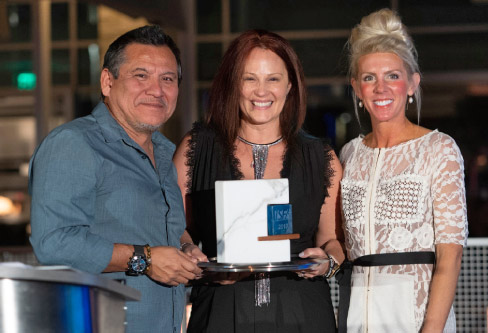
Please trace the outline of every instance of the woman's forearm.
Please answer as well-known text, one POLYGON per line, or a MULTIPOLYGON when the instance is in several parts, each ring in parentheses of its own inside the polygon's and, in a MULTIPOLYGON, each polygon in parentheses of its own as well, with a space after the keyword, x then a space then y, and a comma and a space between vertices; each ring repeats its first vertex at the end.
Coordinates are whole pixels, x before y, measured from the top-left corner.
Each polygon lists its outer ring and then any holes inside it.
POLYGON ((456 286, 461 266, 462 250, 462 246, 454 244, 438 244, 436 247, 436 265, 431 284, 428 304, 423 326, 421 332, 442 332, 446 323, 455 295, 456 286))
POLYGON ((325 245, 323 248, 325 252, 331 256, 340 264, 344 261, 345 257, 345 255, 344 250, 340 241, 336 239, 331 239, 325 243, 325 245))
POLYGON ((193 245, 193 241, 192 238, 188 232, 189 231, 185 230, 180 239, 180 243, 183 244, 188 243, 192 243, 193 245))

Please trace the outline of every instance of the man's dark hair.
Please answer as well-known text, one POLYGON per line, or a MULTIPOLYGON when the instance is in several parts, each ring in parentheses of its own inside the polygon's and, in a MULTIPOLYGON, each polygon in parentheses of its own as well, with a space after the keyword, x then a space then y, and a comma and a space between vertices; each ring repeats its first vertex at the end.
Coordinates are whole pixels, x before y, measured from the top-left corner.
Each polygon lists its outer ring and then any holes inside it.
POLYGON ((169 35, 165 34, 161 27, 154 25, 147 25, 127 32, 119 37, 113 42, 110 45, 104 57, 104 61, 103 68, 107 68, 117 80, 121 64, 125 62, 125 49, 128 45, 136 43, 140 44, 158 46, 165 46, 169 47, 175 57, 177 62, 178 78, 178 85, 182 79, 182 72, 180 56, 180 52, 174 41, 169 35))

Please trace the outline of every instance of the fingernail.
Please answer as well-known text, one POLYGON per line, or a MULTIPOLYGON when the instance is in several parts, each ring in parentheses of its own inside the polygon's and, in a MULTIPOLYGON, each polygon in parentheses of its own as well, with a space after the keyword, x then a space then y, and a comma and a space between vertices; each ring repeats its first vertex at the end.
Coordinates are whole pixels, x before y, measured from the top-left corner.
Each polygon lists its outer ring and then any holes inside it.
POLYGON ((299 257, 303 257, 304 256, 304 252, 303 251, 299 253, 299 257))

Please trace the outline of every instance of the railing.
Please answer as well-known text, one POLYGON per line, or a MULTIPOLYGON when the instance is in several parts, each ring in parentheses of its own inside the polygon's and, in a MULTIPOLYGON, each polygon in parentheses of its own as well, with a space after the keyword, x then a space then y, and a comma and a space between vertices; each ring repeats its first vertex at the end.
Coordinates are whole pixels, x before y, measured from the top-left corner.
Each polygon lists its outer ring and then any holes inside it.
POLYGON ((458 280, 454 307, 456 314, 457 328, 458 332, 487 332, 488 287, 488 238, 468 238, 468 246, 464 249, 461 272, 458 280))

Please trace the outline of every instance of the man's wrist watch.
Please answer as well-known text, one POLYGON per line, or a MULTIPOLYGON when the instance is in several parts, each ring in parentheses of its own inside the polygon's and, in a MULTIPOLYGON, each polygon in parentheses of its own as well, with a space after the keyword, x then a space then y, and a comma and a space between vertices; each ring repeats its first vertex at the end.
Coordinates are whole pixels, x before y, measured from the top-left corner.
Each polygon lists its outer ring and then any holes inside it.
POLYGON ((133 276, 137 276, 145 274, 149 269, 151 264, 150 255, 150 248, 148 252, 149 257, 147 257, 144 250, 145 248, 150 246, 146 245, 147 246, 139 245, 134 245, 134 251, 132 257, 129 258, 128 267, 127 272, 126 270, 126 275, 133 276))

